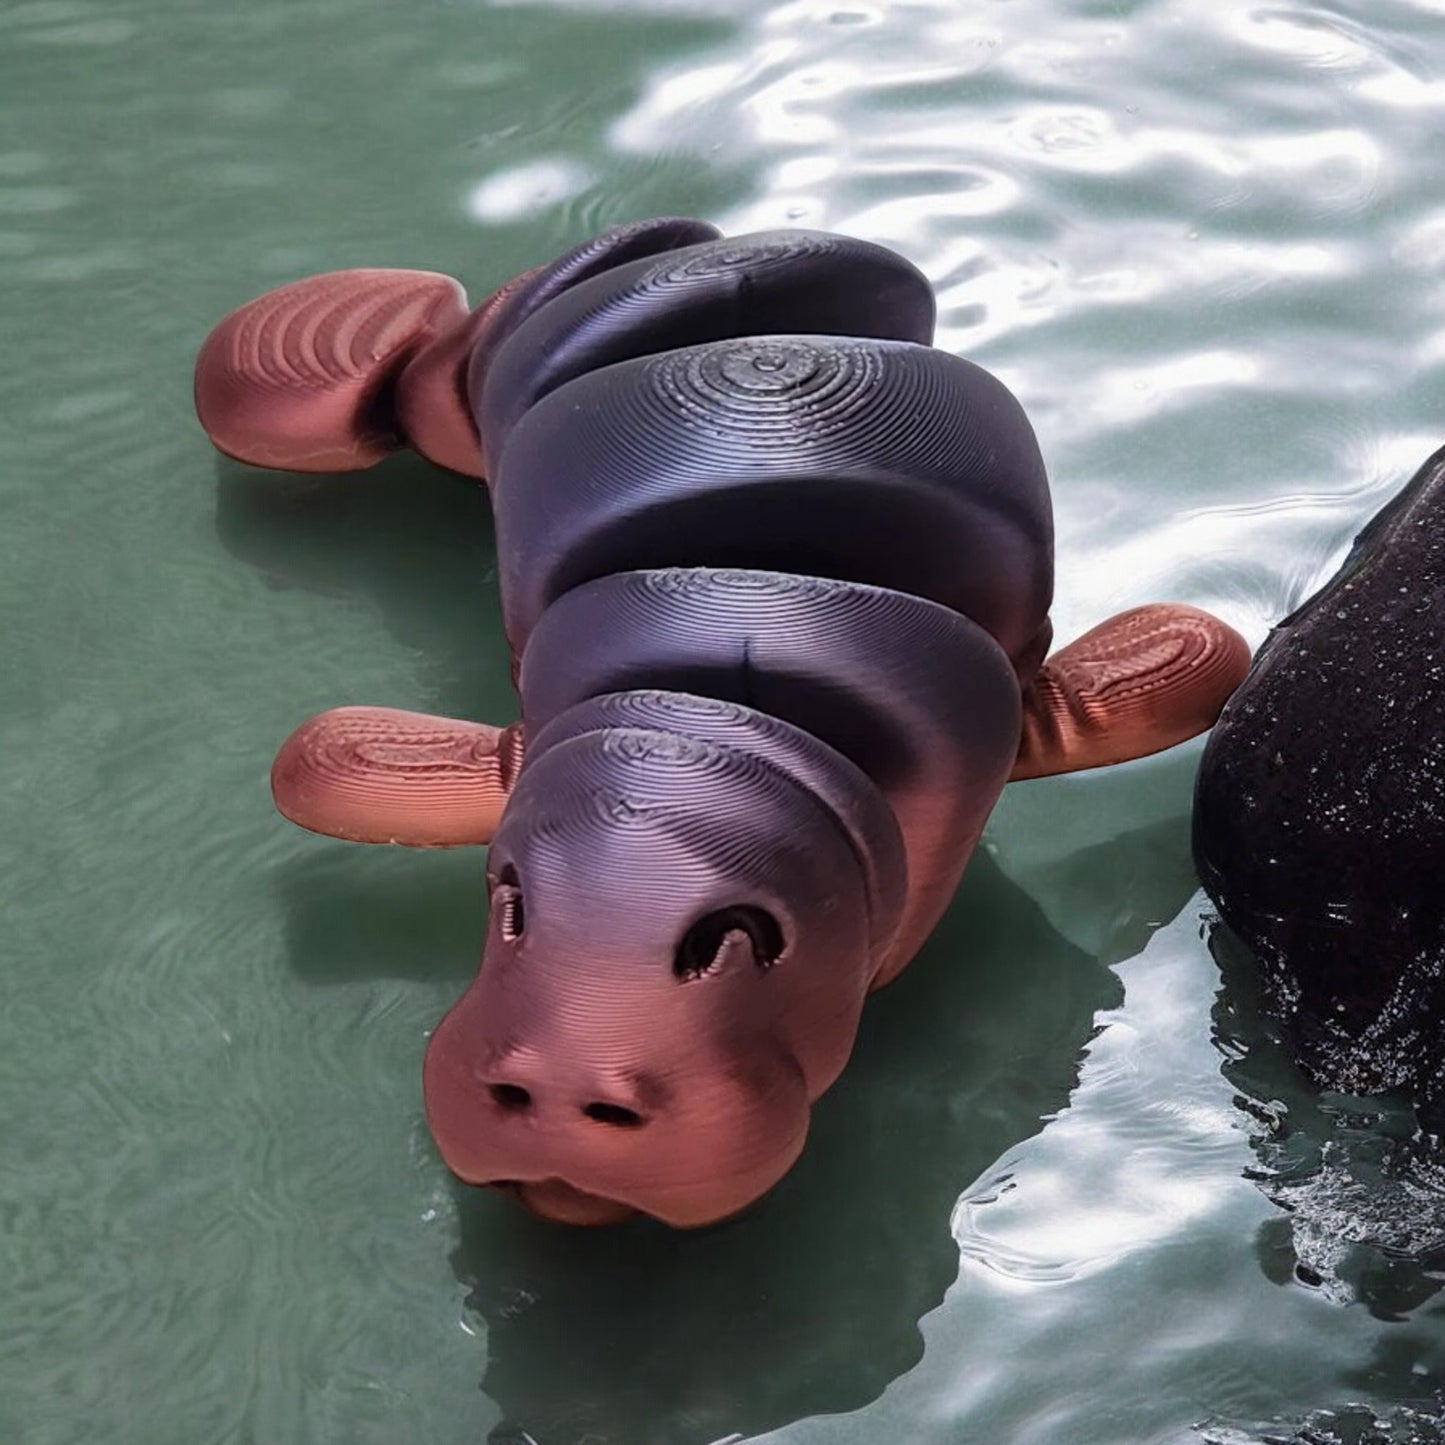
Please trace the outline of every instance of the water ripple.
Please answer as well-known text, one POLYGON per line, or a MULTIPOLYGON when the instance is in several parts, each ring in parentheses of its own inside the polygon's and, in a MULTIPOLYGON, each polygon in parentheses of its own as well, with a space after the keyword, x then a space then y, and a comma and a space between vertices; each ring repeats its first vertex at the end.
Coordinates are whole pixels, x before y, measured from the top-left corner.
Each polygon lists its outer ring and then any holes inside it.
POLYGON ((854 1413, 795 1420, 778 1442, 1010 1440, 1015 1445, 1363 1438, 1362 1398, 1404 1439, 1406 1404, 1445 1371, 1437 1272, 1439 1178, 1428 1158, 1322 1116, 1223 1029, 1226 1079, 1209 1035, 1216 974, 1198 934, 1184 819, 1195 752, 1009 791, 979 862, 1027 880, 1028 899, 976 869, 968 931, 948 929, 918 966, 950 981, 946 1009, 877 1000, 868 1027, 893 1038, 819 1110, 820 1143, 772 1206, 707 1238, 563 1242, 451 1191, 421 1120, 417 1068, 426 1033, 473 967, 481 906, 475 860, 351 852, 287 832, 271 815, 264 774, 273 747, 306 712, 350 700, 505 716, 509 705, 481 503, 415 462, 297 487, 220 468, 197 435, 186 396, 196 340, 225 309, 298 273, 355 265, 436 266, 480 289, 609 224, 652 212, 703 213, 733 229, 794 223, 849 229, 915 257, 939 288, 941 343, 998 371, 1025 401, 1056 483, 1060 634, 1166 595, 1217 609, 1256 640, 1335 566, 1354 531, 1438 442, 1445 367, 1445 167, 1439 1, 917 0, 562 0, 397 7, 386 0, 305 0, 207 8, 169 0, 23 0, 0 11, 0 273, 14 364, 0 372, 6 686, 0 699, 7 996, 1 1015, 0 1438, 31 1441, 479 1440, 499 1419, 478 1381, 552 1421, 543 1445, 598 1439, 683 1445, 883 1394, 854 1413), (1065 1108, 1075 1051, 1117 960, 1128 995, 1105 1013, 1065 1108))
POLYGON ((1178 1084, 1161 1088, 1164 1061, 1201 1053, 1199 1043, 1181 1026, 1188 1017, 1180 961, 1167 956, 1171 941, 1167 933, 1125 972, 1130 988, 1125 1009, 1099 1019, 1100 1035, 1090 1047, 1073 1106, 1051 1124, 1044 1135, 1004 1163, 1011 1187, 1001 1192, 994 1174, 962 1194, 952 1223, 967 1273, 970 1262, 1003 1276, 1033 1283, 1064 1284, 1120 1265, 1132 1252, 1164 1248, 1171 1238, 1190 1235, 1216 1209, 1220 1181, 1239 1161, 1241 1125, 1225 1094, 1206 1075, 1181 1094, 1178 1084))

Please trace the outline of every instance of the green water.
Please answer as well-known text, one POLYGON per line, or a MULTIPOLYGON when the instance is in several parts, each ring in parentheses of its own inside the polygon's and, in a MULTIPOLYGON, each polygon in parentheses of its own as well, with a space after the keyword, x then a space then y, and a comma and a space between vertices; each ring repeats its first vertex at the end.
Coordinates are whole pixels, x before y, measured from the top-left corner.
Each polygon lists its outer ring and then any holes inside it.
POLYGON ((1011 788, 951 915, 905 979, 871 1005, 853 1065, 822 1106, 802 1165, 750 1216, 712 1232, 563 1232, 451 1183, 424 1131, 418 1073, 425 1035, 475 967, 485 908, 478 856, 362 850, 300 834, 272 814, 265 779, 275 745, 311 711, 361 701, 504 721, 511 713, 485 502, 475 488, 403 457, 360 479, 280 479, 217 460, 190 415, 190 364, 205 330, 231 306, 296 275, 363 264, 431 268, 462 276, 474 295, 603 226, 651 213, 700 213, 733 229, 790 222, 848 230, 909 253, 939 288, 943 343, 1002 374, 1031 412, 1056 484, 1061 636, 1131 603, 1170 597, 1215 608, 1258 642, 1445 432, 1445 7, 1436 0, 1250 5, 1243 0, 484 4, 477 0, 13 0, 0 7, 0 818, 0 1443, 534 1442, 538 1445, 703 1445, 735 1433, 786 1445, 872 1441, 1192 1445, 1209 1419, 1243 1433, 1354 1402, 1388 1413, 1445 1381, 1445 1313, 1427 1244, 1445 1209, 1426 1166, 1366 1169, 1379 1128, 1321 1108, 1272 1049, 1237 983, 1221 997, 1186 849, 1194 748, 1106 773, 1011 788))

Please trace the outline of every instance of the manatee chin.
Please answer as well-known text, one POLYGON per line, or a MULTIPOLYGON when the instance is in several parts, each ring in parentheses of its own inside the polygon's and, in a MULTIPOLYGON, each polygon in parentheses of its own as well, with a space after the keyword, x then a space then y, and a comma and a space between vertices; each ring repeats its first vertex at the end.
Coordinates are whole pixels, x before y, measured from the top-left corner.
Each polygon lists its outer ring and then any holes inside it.
POLYGON ((707 1226, 739 1213, 768 1191, 794 1163, 807 1135, 811 1107, 800 1067, 773 1052, 764 1040, 733 1039, 728 1054, 701 1040, 687 1057, 688 1032, 679 1031, 684 1049, 657 1064, 671 1082, 666 1089, 644 1087, 627 1094, 624 1075, 584 1060, 579 1071, 558 1064, 561 1047, 533 1053, 490 1044, 487 1026, 506 1016, 506 997, 475 985, 436 1029, 425 1056, 424 1085, 428 1123, 443 1160, 460 1181, 505 1192, 542 1219, 587 1227, 619 1222, 639 1212, 677 1229, 707 1226), (588 1097, 603 1093, 633 1104, 613 1103, 610 1111, 588 1097))
POLYGON ((525 1184, 515 1181, 494 1181, 490 1187, 506 1192, 519 1200, 530 1212, 547 1221, 584 1227, 594 1227, 620 1223, 638 1213, 632 1206, 579 1190, 559 1179, 548 1179, 525 1184))

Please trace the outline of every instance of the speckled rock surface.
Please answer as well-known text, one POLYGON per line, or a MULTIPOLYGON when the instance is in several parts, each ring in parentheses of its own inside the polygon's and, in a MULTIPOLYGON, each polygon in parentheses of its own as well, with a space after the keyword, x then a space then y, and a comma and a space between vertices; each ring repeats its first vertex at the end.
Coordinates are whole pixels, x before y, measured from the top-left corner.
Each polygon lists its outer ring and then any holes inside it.
POLYGON ((1201 766, 1196 796, 1193 844, 1202 879, 1225 921, 1257 955, 1265 975, 1267 1005, 1289 1024, 1302 1064, 1321 1084, 1353 1094, 1405 1088, 1437 1115, 1445 1101, 1445 893, 1439 885, 1440 846, 1445 830, 1445 659, 1440 651, 1445 614, 1445 455, 1442 450, 1366 526, 1338 574, 1272 631, 1212 736, 1201 766))

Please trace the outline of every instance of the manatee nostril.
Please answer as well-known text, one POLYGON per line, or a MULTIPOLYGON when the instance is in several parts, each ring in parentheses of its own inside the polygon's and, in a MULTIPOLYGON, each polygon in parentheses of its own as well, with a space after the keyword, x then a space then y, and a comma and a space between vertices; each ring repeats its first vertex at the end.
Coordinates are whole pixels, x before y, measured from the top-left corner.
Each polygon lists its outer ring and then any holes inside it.
POLYGON ((645 1122, 643 1116, 628 1107, 606 1102, 599 1101, 587 1104, 582 1110, 583 1114, 594 1121, 614 1127, 631 1129, 639 1127, 645 1122))
POLYGON ((493 1100, 504 1110, 519 1112, 530 1108, 532 1101, 531 1093, 524 1087, 508 1083, 491 1084, 489 1091, 493 1100))

